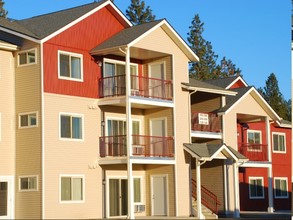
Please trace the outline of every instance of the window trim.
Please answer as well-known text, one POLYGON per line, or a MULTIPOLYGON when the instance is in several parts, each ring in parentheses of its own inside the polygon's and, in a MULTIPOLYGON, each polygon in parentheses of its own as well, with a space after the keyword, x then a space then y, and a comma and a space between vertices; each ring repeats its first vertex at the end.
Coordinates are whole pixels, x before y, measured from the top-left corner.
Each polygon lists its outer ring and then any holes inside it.
MULTIPOLYGON (((73 81, 82 82, 84 81, 83 72, 83 54, 80 54, 66 51, 58 50, 58 79, 73 81), (71 57, 75 57, 80 58, 80 72, 81 76, 80 79, 76 78, 73 78, 70 76, 71 77, 61 76, 60 71, 60 56, 61 54, 65 55, 69 55, 71 57)), ((70 69, 70 73, 71 75, 71 71, 70 69)))
POLYGON ((18 128, 21 129, 31 128, 38 127, 38 112, 36 111, 32 111, 34 112, 29 112, 19 113, 18 116, 18 128), (33 115, 31 114, 35 114, 36 118, 36 125, 30 125, 30 120, 28 120, 28 125, 26 126, 21 126, 21 116, 23 116, 27 115, 29 119, 29 115, 33 115))
POLYGON ((59 177, 59 203, 63 204, 74 203, 85 203, 85 175, 81 174, 60 174, 59 177), (61 181, 62 183, 62 177, 69 178, 80 178, 82 181, 82 200, 65 200, 63 201, 61 197, 62 196, 61 189, 62 191, 62 186, 61 181))
MULTIPOLYGON (((63 112, 59 112, 59 140, 66 141, 74 141, 83 142, 84 140, 84 134, 85 136, 84 127, 84 114, 75 113, 63 112), (81 118, 81 123, 82 123, 81 127, 82 131, 81 133, 82 137, 81 139, 71 138, 69 138, 61 137, 61 116, 70 116, 72 119, 72 117, 76 117, 81 118)), ((71 128, 72 130, 72 127, 71 128)))
POLYGON ((260 143, 258 144, 262 145, 262 132, 263 131, 259 130, 248 129, 247 132, 247 142, 248 146, 247 150, 249 151, 256 152, 262 152, 262 149, 250 149, 249 144, 249 133, 259 133, 260 137, 260 143))
POLYGON ((272 147, 273 153, 287 154, 286 153, 286 133, 280 132, 272 132, 272 147), (284 151, 276 150, 274 148, 274 135, 283 136, 284 138, 284 151))
POLYGON ((289 198, 288 187, 288 178, 286 177, 274 177, 274 197, 277 199, 285 199, 289 198), (286 196, 277 196, 276 193, 276 180, 285 180, 286 182, 286 196))
POLYGON ((152 62, 148 64, 148 75, 150 78, 154 78, 150 75, 152 75, 152 66, 157 65, 163 65, 164 67, 164 74, 163 72, 164 76, 162 77, 165 77, 161 80, 166 80, 167 74, 166 65, 166 61, 156 61, 152 62))
POLYGON ((31 48, 33 49, 22 50, 24 51, 19 51, 17 54, 17 63, 18 67, 20 67, 32 65, 37 64, 37 48, 31 48), (27 58, 26 63, 24 64, 20 64, 20 60, 19 55, 25 53, 29 53, 30 51, 34 51, 35 55, 35 62, 29 63, 28 60, 28 55, 27 58))
MULTIPOLYGON (((133 176, 133 182, 135 178, 136 179, 140 179, 140 197, 141 201, 139 202, 134 202, 134 205, 145 205, 144 201, 143 184, 142 179, 143 181, 143 176, 133 176)), ((133 188, 134 186, 134 181, 133 183, 133 188)), ((134 188, 133 189, 134 191, 134 188)))
POLYGON ((23 176, 19 176, 19 185, 18 189, 19 187, 19 192, 27 192, 38 191, 38 175, 25 175, 23 176), (35 178, 36 180, 36 188, 30 189, 22 189, 21 186, 21 179, 22 179, 25 178, 35 178))
POLYGON ((265 198, 264 191, 264 179, 263 177, 251 176, 250 175, 248 184, 249 186, 249 199, 263 199, 265 198), (259 179, 261 180, 262 192, 262 196, 252 196, 251 194, 250 181, 253 180, 259 180, 259 179))
MULTIPOLYGON (((109 120, 113 121, 113 120, 126 122, 126 118, 121 116, 122 117, 110 116, 106 116, 105 119, 105 136, 109 136, 108 129, 108 122, 109 120)), ((141 129, 143 129, 142 120, 138 118, 134 118, 130 121, 135 121, 139 122, 139 129, 140 133, 139 135, 145 134, 143 133, 145 132, 141 129)))

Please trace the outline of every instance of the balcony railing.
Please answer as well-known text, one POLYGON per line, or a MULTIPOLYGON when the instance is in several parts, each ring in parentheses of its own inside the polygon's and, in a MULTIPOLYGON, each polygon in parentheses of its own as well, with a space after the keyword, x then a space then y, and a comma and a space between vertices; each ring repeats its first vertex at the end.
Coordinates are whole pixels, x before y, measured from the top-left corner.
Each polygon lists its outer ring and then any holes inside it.
MULTIPOLYGON (((174 157, 174 141, 173 137, 166 137, 150 136, 136 135, 132 135, 132 156, 153 157, 174 157)), ((100 157, 110 157, 108 156, 116 157, 127 156, 127 142, 126 135, 122 135, 118 136, 108 136, 100 137, 99 141, 100 143, 100 157)))
POLYGON ((221 132, 221 117, 214 113, 208 113, 196 112, 192 112, 191 123, 191 129, 194 131, 214 132, 221 132))
POLYGON ((251 161, 268 161, 267 145, 263 144, 255 144, 245 143, 242 143, 238 144, 238 151, 245 156, 251 161))
MULTIPOLYGON (((155 78, 141 77, 142 76, 131 75, 131 96, 139 96, 149 98, 154 98, 168 100, 173 100, 173 85, 172 80, 164 80, 155 78)), ((119 76, 104 77, 99 80, 99 94, 101 98, 107 97, 122 96, 126 95, 126 80, 125 75, 117 75, 119 76)))

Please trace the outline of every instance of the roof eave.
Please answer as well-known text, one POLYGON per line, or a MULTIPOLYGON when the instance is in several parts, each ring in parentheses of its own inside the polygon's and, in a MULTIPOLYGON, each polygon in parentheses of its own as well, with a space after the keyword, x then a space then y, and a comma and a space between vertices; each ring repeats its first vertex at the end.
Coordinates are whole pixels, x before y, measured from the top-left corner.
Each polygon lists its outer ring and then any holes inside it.
POLYGON ((193 91, 197 91, 211 93, 225 95, 229 95, 233 96, 237 95, 237 92, 225 90, 220 90, 208 88, 205 88, 192 86, 181 84, 181 87, 188 90, 193 91))

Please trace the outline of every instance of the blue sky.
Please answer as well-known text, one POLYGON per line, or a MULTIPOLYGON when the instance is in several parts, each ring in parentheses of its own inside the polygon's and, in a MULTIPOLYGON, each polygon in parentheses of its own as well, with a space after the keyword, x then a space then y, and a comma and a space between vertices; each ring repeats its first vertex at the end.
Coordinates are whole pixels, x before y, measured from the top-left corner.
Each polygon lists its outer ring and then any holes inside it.
MULTIPOLYGON (((203 35, 206 40, 211 42, 215 53, 219 56, 218 61, 224 56, 232 61, 237 67, 241 69, 244 79, 249 85, 253 85, 257 88, 265 86, 265 82, 271 73, 275 73, 279 83, 279 88, 285 99, 291 98, 291 0, 180 0, 145 0, 146 5, 150 7, 157 19, 165 18, 180 35, 183 39, 187 41, 187 35, 192 20, 196 14, 199 14, 201 21, 204 22, 204 31, 203 35)), ((93 2, 92 0, 4 0, 5 4, 4 7, 8 12, 8 17, 16 19, 21 19, 52 12, 93 2)), ((130 4, 130 0, 114 0, 114 2, 123 13, 130 4)))

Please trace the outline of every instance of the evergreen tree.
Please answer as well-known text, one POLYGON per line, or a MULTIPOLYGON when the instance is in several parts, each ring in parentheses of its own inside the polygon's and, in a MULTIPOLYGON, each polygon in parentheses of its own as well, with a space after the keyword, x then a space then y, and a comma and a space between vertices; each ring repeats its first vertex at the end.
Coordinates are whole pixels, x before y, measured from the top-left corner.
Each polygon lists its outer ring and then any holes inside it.
POLYGON ((259 88, 258 90, 263 97, 274 110, 280 117, 286 120, 291 121, 291 109, 290 100, 288 101, 285 100, 279 89, 278 82, 278 81, 274 73, 271 73, 266 81, 266 84, 264 88, 259 88))
POLYGON ((199 57, 200 61, 191 63, 189 70, 190 77, 201 80, 213 79, 227 77, 235 75, 240 75, 241 71, 238 67, 237 69, 236 66, 231 60, 227 60, 224 56, 220 63, 221 64, 217 64, 218 57, 213 50, 211 42, 207 41, 203 38, 204 27, 204 23, 200 19, 199 15, 197 13, 193 19, 190 28, 189 26, 190 31, 189 31, 187 40, 191 48, 195 54, 199 57))
POLYGON ((131 0, 131 4, 126 11, 126 15, 131 22, 135 25, 136 25, 152 21, 156 20, 155 19, 155 15, 152 14, 152 11, 148 5, 146 8, 145 2, 140 0, 131 0))
POLYGON ((0 1, 0 17, 8 18, 7 17, 8 12, 4 9, 4 5, 6 3, 1 0, 0 1))

